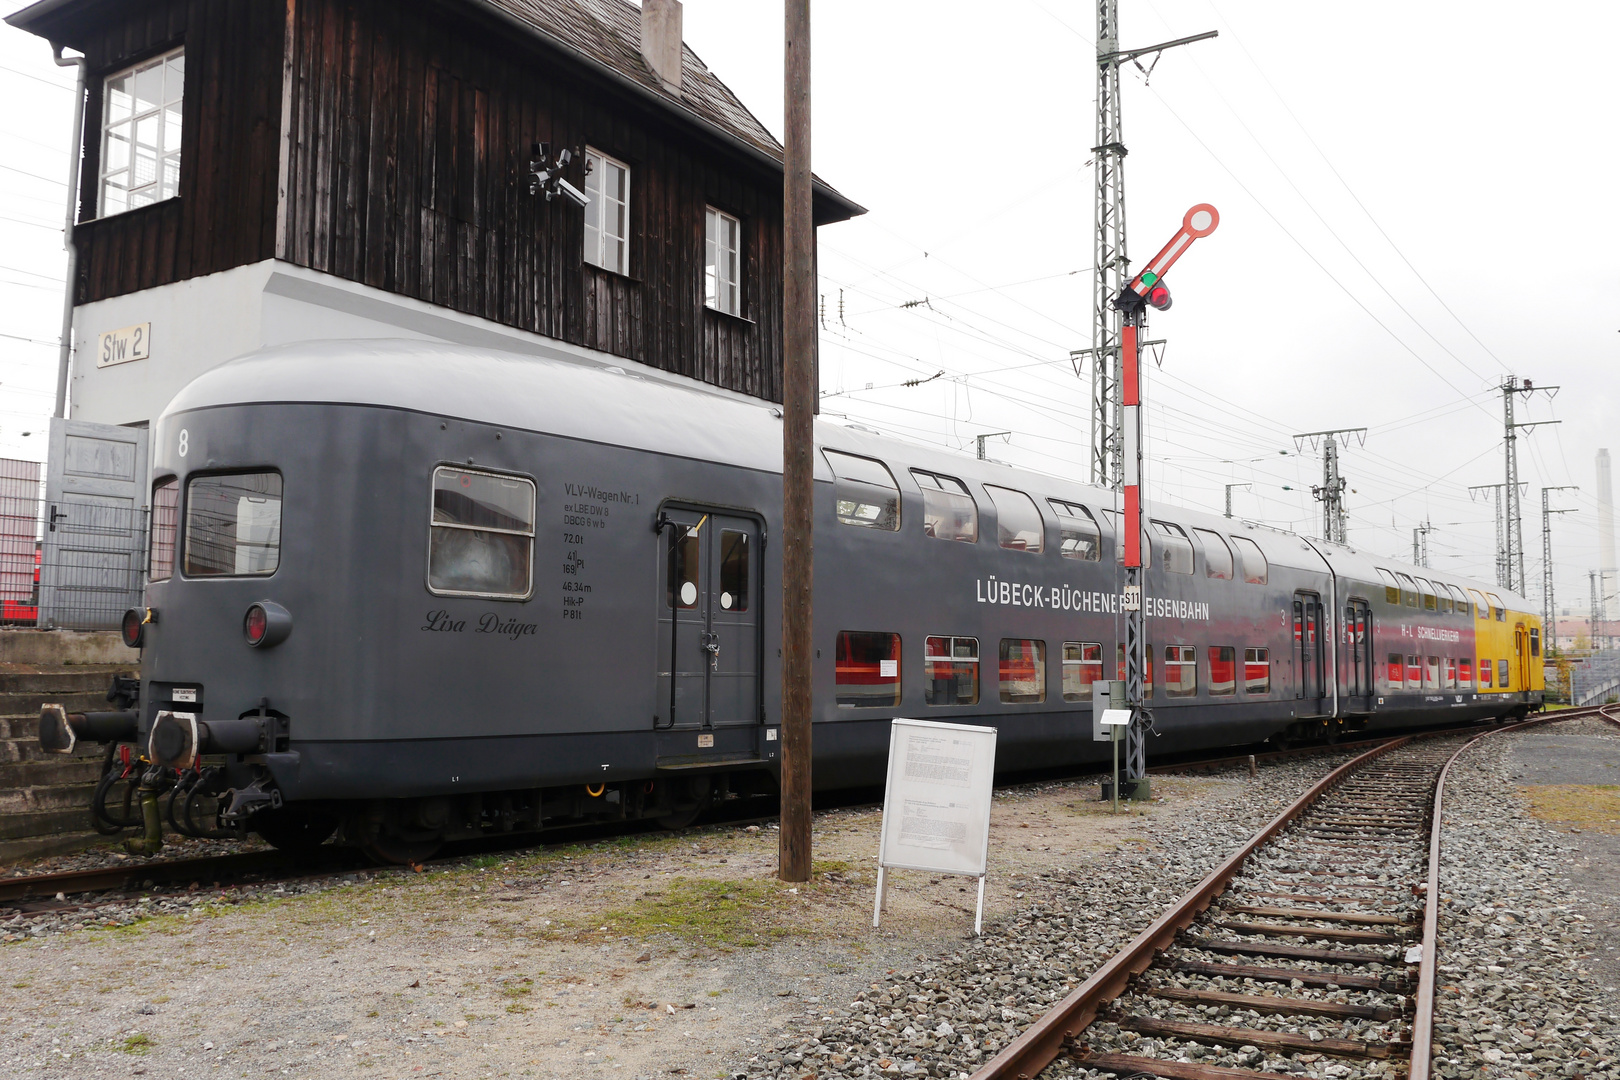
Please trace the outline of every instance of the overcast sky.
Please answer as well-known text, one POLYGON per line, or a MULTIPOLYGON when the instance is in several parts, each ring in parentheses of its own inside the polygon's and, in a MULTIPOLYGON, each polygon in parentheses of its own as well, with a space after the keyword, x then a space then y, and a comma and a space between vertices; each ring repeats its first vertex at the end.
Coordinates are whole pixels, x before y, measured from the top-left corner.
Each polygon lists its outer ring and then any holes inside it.
MULTIPOLYGON (((1620 229, 1615 224, 1620 5, 1594 0, 1561 4, 1556 25, 1530 30, 1521 7, 1461 0, 1324 6, 1272 0, 1124 0, 1120 43, 1131 48, 1215 28, 1221 37, 1167 52, 1150 76, 1128 68, 1123 97, 1130 252, 1136 265, 1155 254, 1194 202, 1215 203, 1222 221, 1169 275, 1175 307, 1152 318, 1149 337, 1169 340, 1147 387, 1153 496, 1219 511, 1229 482, 1236 515, 1314 534, 1320 529, 1320 451, 1297 450, 1294 433, 1366 426, 1369 435, 1342 450, 1353 545, 1409 559, 1414 525, 1429 520, 1432 565, 1490 579, 1493 574, 1493 504, 1470 499, 1468 486, 1503 482, 1502 379, 1509 374, 1562 390, 1519 397, 1519 419, 1563 421, 1520 437, 1529 594, 1541 595, 1541 487, 1575 483, 1582 491, 1555 493, 1554 547, 1559 603, 1583 612, 1598 554, 1593 459, 1599 446, 1620 454, 1620 229)), ((1094 5, 1060 0, 912 4, 814 0, 814 162, 819 175, 871 210, 864 218, 821 230, 823 413, 972 454, 975 434, 1011 431, 990 441, 991 457, 1065 475, 1087 476, 1089 374, 1076 378, 1068 352, 1090 346, 1094 5)), ((0 248, 0 456, 41 458, 54 385, 71 81, 41 40, 0 30, 0 248)), ((687 0, 686 41, 773 131, 781 132, 780 6, 760 0, 687 0)))

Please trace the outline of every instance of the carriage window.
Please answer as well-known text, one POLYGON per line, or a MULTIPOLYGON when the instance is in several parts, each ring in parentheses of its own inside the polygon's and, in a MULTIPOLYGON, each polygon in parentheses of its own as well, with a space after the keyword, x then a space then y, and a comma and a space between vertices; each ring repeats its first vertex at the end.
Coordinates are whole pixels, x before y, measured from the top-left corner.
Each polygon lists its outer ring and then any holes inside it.
POLYGON ((1456 689, 1458 685, 1458 670, 1456 658, 1449 658, 1444 659, 1445 668, 1442 689, 1456 689))
POLYGON ((1406 682, 1408 687, 1419 688, 1423 685, 1423 672, 1422 657, 1417 655, 1408 655, 1406 659, 1406 682))
POLYGON ((1534 627, 1529 630, 1530 637, 1531 657, 1537 657, 1541 656, 1540 639, 1541 632, 1539 627, 1534 627))
POLYGON ((1065 701, 1088 701, 1091 697, 1093 682, 1102 680, 1103 668, 1102 647, 1100 643, 1064 642, 1063 649, 1062 693, 1065 701))
POLYGON ((1231 550, 1219 534, 1209 530, 1194 529, 1203 548, 1205 556, 1206 576, 1210 578, 1230 580, 1234 575, 1234 562, 1231 550))
POLYGON ((722 609, 733 611, 747 611, 749 599, 749 533, 736 530, 722 530, 721 535, 720 593, 719 602, 722 609))
POLYGON ((669 552, 669 566, 666 578, 666 606, 688 610, 696 608, 698 603, 700 580, 701 542, 697 530, 693 529, 682 533, 672 540, 669 552))
POLYGON ((253 576, 274 574, 279 562, 282 497, 282 477, 276 472, 260 472, 195 477, 188 481, 186 516, 184 572, 187 576, 253 576))
POLYGON ((1245 648, 1245 692, 1249 695, 1264 695, 1270 693, 1270 679, 1269 648, 1245 648))
POLYGON ((1429 611, 1437 611, 1438 607, 1433 585, 1424 578, 1416 578, 1422 598, 1422 609, 1429 611))
MULTIPOLYGON (((1122 529, 1122 514, 1116 510, 1104 509, 1101 511, 1113 534, 1116 563, 1123 564, 1125 557, 1125 540, 1122 529)), ((1145 523, 1139 547, 1142 567, 1147 570, 1151 565, 1151 548, 1145 523)))
POLYGON ((1195 653, 1193 646, 1166 646, 1164 660, 1166 697, 1188 697, 1195 696, 1197 691, 1195 653))
POLYGON ((1424 687, 1429 688, 1438 688, 1441 684, 1441 657, 1431 655, 1427 657, 1427 662, 1424 675, 1424 687))
POLYGON ((886 465, 876 460, 825 449, 824 454, 836 477, 835 496, 837 518, 844 524, 887 531, 898 531, 900 524, 899 489, 886 465))
POLYGON ((836 649, 836 705, 848 707, 896 706, 900 703, 901 688, 899 667, 901 639, 897 633, 839 632, 836 649))
POLYGON ((1005 703, 1037 703, 1045 700, 1045 641, 1025 639, 1001 639, 999 649, 999 678, 1000 700, 1005 703))
POLYGON ((1469 589, 1468 591, 1474 600, 1476 616, 1480 619, 1485 619, 1489 618, 1489 606, 1483 594, 1477 590, 1469 589))
POLYGON ((1465 657, 1458 660, 1458 674, 1459 686, 1466 689, 1473 688, 1473 661, 1471 657, 1465 657))
POLYGON ((1232 542, 1237 551, 1242 564, 1244 582, 1254 584, 1266 584, 1268 579, 1268 564, 1258 545, 1248 537, 1234 536, 1232 542))
POLYGON ((1487 593, 1495 621, 1500 622, 1505 622, 1506 614, 1505 606, 1499 596, 1494 593, 1487 593))
POLYGON ((1375 569, 1384 585, 1385 597, 1386 602, 1391 605, 1397 605, 1401 604, 1400 588, 1394 576, 1390 571, 1380 568, 1375 569))
POLYGON ((179 488, 177 478, 171 477, 159 481, 153 488, 150 535, 149 578, 154 583, 172 578, 175 561, 175 548, 178 519, 179 488))
POLYGON ((1402 599, 1405 606, 1416 608, 1419 603, 1416 583, 1411 576, 1404 573, 1397 574, 1401 584, 1402 599))
POLYGON ((535 486, 529 479, 469 470, 454 466, 441 466, 434 471, 428 581, 430 592, 522 599, 531 593, 531 555, 534 532, 535 486))
POLYGON ((1445 585, 1452 598, 1452 609, 1459 614, 1466 614, 1469 609, 1470 603, 1463 590, 1456 586, 1445 585))
POLYGON ((1235 692, 1236 673, 1235 648, 1215 646, 1208 650, 1209 674, 1209 695, 1214 696, 1232 696, 1235 692))
POLYGON ((935 538, 972 543, 977 541, 977 515, 976 506, 968 490, 961 481, 951 477, 913 469, 912 474, 924 496, 924 533, 935 538))
POLYGON ((986 490, 996 510, 998 522, 998 539, 1000 547, 1037 553, 1043 551, 1043 523, 1033 500, 1025 493, 1011 489, 986 485, 986 490))
POLYGON ((1169 573, 1189 575, 1193 573, 1193 551, 1191 542, 1182 528, 1172 523, 1152 520, 1154 542, 1162 561, 1163 568, 1169 573))
POLYGON ((1510 684, 1509 681, 1509 662, 1505 659, 1501 659, 1497 661, 1497 683, 1499 689, 1508 689, 1510 684))
POLYGON ((1401 654, 1388 654, 1387 675, 1387 680, 1391 689, 1402 689, 1404 680, 1404 662, 1401 654))
POLYGON ((925 700, 927 705, 975 705, 979 699, 979 659, 977 638, 932 636, 925 640, 925 700))
POLYGON ((1058 520, 1060 535, 1060 555, 1065 558, 1086 561, 1100 561, 1101 535, 1097 522, 1084 506, 1056 499, 1048 499, 1048 503, 1058 520))

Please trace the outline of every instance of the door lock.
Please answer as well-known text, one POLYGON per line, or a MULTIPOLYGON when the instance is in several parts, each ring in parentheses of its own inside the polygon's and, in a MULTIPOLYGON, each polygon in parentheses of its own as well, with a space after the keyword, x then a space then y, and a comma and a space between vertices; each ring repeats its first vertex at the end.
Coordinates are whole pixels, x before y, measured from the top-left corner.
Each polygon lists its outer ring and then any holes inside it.
POLYGON ((702 648, 709 654, 711 671, 717 670, 718 657, 720 652, 720 646, 717 633, 707 632, 702 635, 702 648))

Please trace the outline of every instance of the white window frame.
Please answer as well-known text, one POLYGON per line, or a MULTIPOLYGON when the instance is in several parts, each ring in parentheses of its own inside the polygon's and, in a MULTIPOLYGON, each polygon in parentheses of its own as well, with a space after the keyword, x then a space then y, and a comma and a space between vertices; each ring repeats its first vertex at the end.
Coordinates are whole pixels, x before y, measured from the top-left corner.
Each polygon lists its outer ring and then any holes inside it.
POLYGON ((585 209, 584 242, 584 262, 626 276, 630 275, 631 195, 631 169, 627 164, 590 147, 586 148, 586 193, 589 200, 585 209), (622 176, 622 187, 619 198, 603 193, 602 184, 610 170, 617 170, 622 176), (602 221, 611 209, 619 230, 615 232, 602 228, 602 221))
POLYGON ((741 220, 735 216, 711 206, 705 207, 705 306, 740 318, 742 313, 741 294, 741 220), (724 240, 729 231, 729 244, 724 240))
POLYGON ((97 193, 97 216, 110 216, 177 196, 181 162, 184 84, 184 50, 182 46, 112 73, 104 77, 97 193), (115 85, 127 78, 133 82, 155 69, 159 82, 158 101, 138 110, 130 93, 115 91, 115 85), (145 157, 150 177, 137 159, 136 135, 143 132, 148 136, 145 157), (125 146, 122 154, 113 152, 118 144, 125 146))

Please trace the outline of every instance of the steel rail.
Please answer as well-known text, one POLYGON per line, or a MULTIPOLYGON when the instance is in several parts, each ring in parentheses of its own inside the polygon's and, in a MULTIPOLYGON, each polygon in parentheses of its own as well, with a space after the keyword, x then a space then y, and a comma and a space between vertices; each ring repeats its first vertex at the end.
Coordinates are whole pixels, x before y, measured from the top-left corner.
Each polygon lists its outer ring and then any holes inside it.
POLYGON ((1364 765, 1413 741, 1410 736, 1396 739, 1369 750, 1329 773, 1226 859, 1199 884, 1038 1021, 972 1075, 971 1080, 1031 1080, 1063 1051, 1064 1044, 1085 1029, 1094 1019, 1100 1007, 1120 994, 1133 976, 1147 969, 1154 959, 1221 894, 1251 856, 1324 795, 1364 765))
MULTIPOLYGON (((1101 1007, 1124 992, 1132 977, 1148 969, 1155 957, 1222 894, 1249 858, 1333 788, 1372 761, 1415 740, 1455 734, 1454 729, 1440 729, 1389 740, 1346 762, 1309 789, 1059 1003, 973 1074, 970 1080, 1032 1080, 1064 1051, 1064 1047, 1093 1021, 1101 1007)), ((1432 1048, 1433 983, 1437 950, 1439 839, 1442 822, 1440 795, 1448 769, 1460 754, 1487 735, 1566 720, 1600 716, 1620 726, 1620 718, 1598 708, 1565 710, 1483 732, 1458 749, 1447 761, 1436 782, 1418 1000, 1413 1027, 1411 1080, 1427 1080, 1432 1048)))

